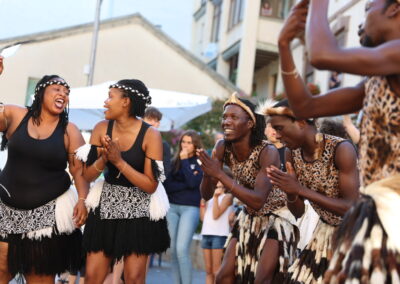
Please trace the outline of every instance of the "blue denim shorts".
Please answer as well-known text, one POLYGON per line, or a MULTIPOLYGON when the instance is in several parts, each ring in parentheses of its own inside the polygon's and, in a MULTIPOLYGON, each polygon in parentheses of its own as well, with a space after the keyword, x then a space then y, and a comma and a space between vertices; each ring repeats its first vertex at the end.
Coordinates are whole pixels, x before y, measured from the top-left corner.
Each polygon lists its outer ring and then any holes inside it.
POLYGON ((222 236, 208 235, 204 235, 203 234, 201 243, 202 249, 223 249, 227 238, 227 236, 222 236))

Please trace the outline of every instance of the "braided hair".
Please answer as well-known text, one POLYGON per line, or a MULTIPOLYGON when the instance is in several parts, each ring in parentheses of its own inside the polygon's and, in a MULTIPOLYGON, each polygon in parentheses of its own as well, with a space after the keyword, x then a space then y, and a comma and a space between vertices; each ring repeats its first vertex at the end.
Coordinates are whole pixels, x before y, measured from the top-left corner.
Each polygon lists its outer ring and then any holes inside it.
POLYGON ((143 117, 145 113, 146 107, 151 104, 151 97, 147 88, 143 82, 139 80, 135 79, 124 79, 119 81, 115 84, 111 85, 110 88, 117 88, 121 90, 123 94, 123 96, 129 98, 131 103, 131 108, 128 115, 135 117, 143 117))
MULTIPOLYGON (((40 116, 41 114, 44 95, 46 87, 53 84, 57 82, 61 85, 65 86, 69 89, 68 83, 63 82, 64 80, 60 76, 56 75, 45 75, 40 79, 36 85, 35 90, 34 100, 32 103, 32 105, 27 107, 28 111, 32 118, 33 124, 40 125, 41 120, 40 116)), ((65 133, 69 120, 69 107, 67 106, 60 115, 60 122, 62 127, 65 133)), ((6 137, 5 132, 3 132, 1 144, 0 149, 1 151, 5 150, 8 140, 6 137)))
MULTIPOLYGON (((32 118, 32 122, 37 125, 40 125, 40 117, 42 109, 43 102, 45 90, 47 86, 52 84, 47 83, 55 81, 59 79, 64 80, 60 76, 56 75, 45 75, 37 84, 35 90, 34 100, 28 110, 31 114, 32 118)), ((67 106, 60 115, 61 125, 65 133, 69 120, 69 107, 67 106)), ((65 85, 69 90, 69 87, 66 83, 65 85)))

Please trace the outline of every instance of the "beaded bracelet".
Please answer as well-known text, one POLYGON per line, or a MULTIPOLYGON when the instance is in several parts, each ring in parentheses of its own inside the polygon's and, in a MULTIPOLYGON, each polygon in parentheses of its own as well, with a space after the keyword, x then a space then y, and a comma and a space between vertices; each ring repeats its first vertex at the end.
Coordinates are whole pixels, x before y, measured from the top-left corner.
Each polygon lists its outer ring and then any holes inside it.
POLYGON ((295 70, 293 70, 289 72, 288 72, 281 70, 281 74, 283 75, 290 76, 294 76, 296 79, 299 75, 299 74, 296 68, 293 69, 295 70))

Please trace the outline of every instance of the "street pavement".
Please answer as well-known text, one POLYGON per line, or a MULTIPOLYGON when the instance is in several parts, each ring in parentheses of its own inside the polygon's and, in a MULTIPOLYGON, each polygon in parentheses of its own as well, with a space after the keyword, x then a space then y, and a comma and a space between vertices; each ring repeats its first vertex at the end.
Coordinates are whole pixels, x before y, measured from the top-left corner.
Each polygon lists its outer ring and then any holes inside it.
MULTIPOLYGON (((173 284, 173 277, 172 275, 171 264, 167 262, 163 262, 160 267, 156 264, 152 267, 149 270, 146 281, 146 284, 173 284)), ((193 270, 193 274, 192 275, 193 279, 192 284, 204 284, 206 275, 204 271, 197 270, 193 270)), ((11 280, 10 284, 18 284, 15 280, 11 280)))
MULTIPOLYGON (((161 266, 156 265, 151 268, 150 269, 147 276, 146 283, 149 284, 168 284, 173 283, 173 278, 172 274, 171 265, 170 263, 163 262, 161 266)), ((197 270, 193 270, 192 277, 193 279, 192 284, 205 284, 206 274, 204 271, 197 270)))

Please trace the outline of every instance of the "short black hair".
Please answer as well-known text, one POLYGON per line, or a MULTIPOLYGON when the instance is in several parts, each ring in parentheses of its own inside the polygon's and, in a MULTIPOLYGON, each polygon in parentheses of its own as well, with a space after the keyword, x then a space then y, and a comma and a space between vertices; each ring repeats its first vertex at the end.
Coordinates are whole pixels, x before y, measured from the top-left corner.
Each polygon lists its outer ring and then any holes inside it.
POLYGON ((143 118, 154 119, 158 121, 161 121, 163 115, 162 114, 156 107, 149 106, 151 107, 147 107, 145 111, 144 116, 143 118))
POLYGON ((348 135, 343 124, 337 121, 331 119, 325 118, 321 123, 320 127, 319 128, 319 132, 326 134, 331 135, 338 137, 344 138, 345 139, 349 139, 348 135))

